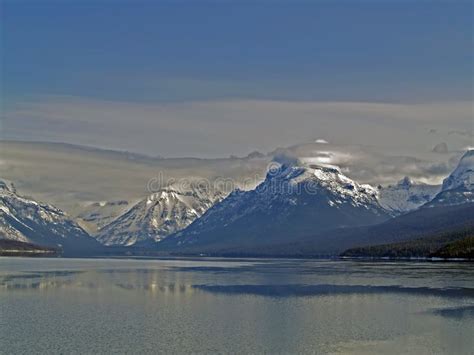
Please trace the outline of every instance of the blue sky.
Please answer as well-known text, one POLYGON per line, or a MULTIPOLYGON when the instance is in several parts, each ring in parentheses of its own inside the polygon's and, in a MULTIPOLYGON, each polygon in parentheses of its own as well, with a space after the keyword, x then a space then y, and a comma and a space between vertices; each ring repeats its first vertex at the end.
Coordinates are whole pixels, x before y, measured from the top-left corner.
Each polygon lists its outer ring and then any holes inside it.
POLYGON ((472 92, 473 82, 473 3, 466 1, 353 0, 311 1, 169 1, 3 0, 1 4, 2 58, 2 138, 55 141, 173 156, 187 155, 214 156, 245 154, 254 149, 269 151, 279 146, 320 138, 341 144, 366 144, 410 147, 414 150, 430 151, 434 143, 447 142, 453 151, 473 144, 472 92))
POLYGON ((470 99, 472 95, 472 3, 451 1, 232 1, 148 1, 17 1, 3 1, 2 14, 3 46, 2 50, 4 95, 14 100, 17 96, 45 94, 86 96, 105 99, 167 101, 232 97, 308 100, 415 101, 447 99, 470 99))

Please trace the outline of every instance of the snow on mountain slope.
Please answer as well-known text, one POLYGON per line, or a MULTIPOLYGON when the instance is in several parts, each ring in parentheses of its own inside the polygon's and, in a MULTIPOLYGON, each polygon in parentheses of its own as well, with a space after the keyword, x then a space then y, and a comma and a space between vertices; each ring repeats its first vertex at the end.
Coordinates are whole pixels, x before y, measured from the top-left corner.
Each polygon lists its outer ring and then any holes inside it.
POLYGON ((464 188, 467 190, 474 190, 474 149, 469 150, 464 154, 455 170, 443 181, 442 191, 452 190, 459 188, 464 188))
POLYGON ((432 201, 425 205, 425 207, 431 207, 445 205, 456 205, 470 202, 474 202, 474 150, 470 149, 464 154, 455 170, 444 180, 441 191, 432 201))
POLYGON ((117 218, 122 215, 130 209, 131 205, 127 200, 118 200, 116 201, 103 201, 87 203, 82 206, 81 211, 76 214, 76 219, 80 225, 93 235, 97 234, 99 230, 109 224, 117 218))
POLYGON ((0 180, 0 238, 25 242, 48 246, 62 246, 72 251, 74 248, 81 249, 98 246, 100 245, 62 211, 50 205, 37 202, 32 199, 18 195, 14 187, 0 180))
POLYGON ((174 186, 170 186, 152 194, 139 202, 124 214, 101 229, 97 236, 97 240, 103 244, 108 246, 113 245, 120 245, 131 246, 138 242, 149 241, 153 241, 157 242, 171 234, 184 228, 200 216, 216 202, 220 200, 226 195, 219 191, 214 191, 202 186, 190 186, 184 189, 174 186))
POLYGON ((400 180, 397 184, 384 187, 379 187, 379 201, 382 207, 396 214, 400 214, 414 210, 428 202, 429 202, 438 194, 442 187, 438 185, 431 185, 415 182, 408 177, 403 178, 405 179, 400 180))
POLYGON ((329 230, 333 228, 378 223, 390 217, 377 201, 377 190, 369 185, 361 185, 342 174, 336 167, 307 164, 297 161, 282 161, 270 169, 265 180, 256 189, 249 191, 236 190, 225 199, 210 209, 201 217, 184 230, 173 235, 158 245, 164 248, 193 248, 197 250, 222 249, 246 246, 255 247, 294 239, 303 236, 308 236, 318 231, 329 230))

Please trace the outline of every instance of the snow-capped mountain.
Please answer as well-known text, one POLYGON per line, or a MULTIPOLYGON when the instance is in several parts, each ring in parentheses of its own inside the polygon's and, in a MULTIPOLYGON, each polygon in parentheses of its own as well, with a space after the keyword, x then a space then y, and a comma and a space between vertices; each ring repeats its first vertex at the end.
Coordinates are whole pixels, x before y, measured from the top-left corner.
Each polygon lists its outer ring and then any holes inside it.
POLYGON ((39 245, 61 247, 67 252, 72 252, 97 247, 100 245, 61 210, 53 206, 35 201, 32 199, 18 195, 14 186, 0 180, 0 238, 32 243, 39 245))
POLYGON ((414 182, 410 177, 405 177, 396 184, 382 187, 379 187, 379 201, 382 207, 389 211, 393 212, 396 215, 414 210, 429 202, 441 191, 441 185, 432 185, 414 182))
POLYGON ((149 241, 158 242, 169 235, 178 231, 186 227, 196 219, 203 215, 207 210, 218 201, 226 196, 223 192, 196 185, 192 185, 185 188, 174 186, 166 187, 142 200, 125 213, 100 230, 96 238, 103 244, 108 246, 115 245, 131 246, 138 242, 149 241))
POLYGON ((447 205, 456 205, 470 202, 474 202, 474 150, 470 149, 464 154, 455 170, 444 180, 441 190, 432 201, 424 206, 428 207, 447 205))
POLYGON ((390 217, 380 205, 377 198, 377 190, 369 185, 362 185, 343 175, 337 167, 304 164, 299 161, 284 161, 268 171, 266 178, 256 189, 249 191, 236 190, 225 199, 208 210, 204 215, 182 231, 171 236, 158 245, 164 248, 193 248, 205 250, 222 250, 243 247, 259 247, 285 241, 291 242, 294 238, 314 235, 312 234, 336 228, 378 223, 390 217))
POLYGON ((462 157, 457 167, 443 182, 442 190, 445 191, 452 190, 460 188, 465 189, 470 191, 474 190, 474 149, 467 151, 462 157))
POLYGON ((131 207, 129 202, 125 200, 118 200, 116 201, 103 201, 88 203, 82 207, 82 211, 76 214, 76 219, 80 224, 84 228, 91 234, 95 235, 99 230, 107 225, 126 212, 131 207))

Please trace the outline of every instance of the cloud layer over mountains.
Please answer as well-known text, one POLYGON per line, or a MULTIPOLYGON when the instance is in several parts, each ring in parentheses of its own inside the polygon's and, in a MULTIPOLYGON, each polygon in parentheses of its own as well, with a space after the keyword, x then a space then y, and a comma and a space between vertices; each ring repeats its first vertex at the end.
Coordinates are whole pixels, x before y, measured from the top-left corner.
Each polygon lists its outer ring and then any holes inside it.
POLYGON ((267 155, 255 154, 242 158, 203 159, 177 158, 166 159, 60 144, 17 142, 2 141, 0 145, 2 156, 0 160, 0 169, 2 178, 14 182, 21 192, 41 200, 50 202, 71 213, 80 213, 83 206, 91 202, 127 200, 131 204, 149 195, 149 182, 158 178, 152 187, 160 185, 172 179, 210 179, 223 178, 234 183, 234 187, 252 188, 264 179, 269 163, 277 156, 283 156, 300 160, 310 164, 337 165, 345 175, 361 183, 369 183, 375 186, 379 184, 392 184, 407 176, 419 181, 437 184, 454 169, 462 153, 458 152, 439 154, 429 151, 422 154, 398 153, 391 149, 356 145, 337 145, 329 143, 312 143, 300 144, 274 150, 267 155))
POLYGON ((232 154, 245 155, 251 151, 258 150, 266 152, 303 141, 325 140, 334 143, 348 145, 365 145, 390 148, 398 152, 404 148, 416 154, 432 150, 435 145, 445 141, 450 151, 460 150, 472 144, 472 105, 470 101, 428 103, 331 102, 252 100, 199 101, 155 103, 112 101, 66 96, 42 96, 11 104, 5 107, 2 119, 2 138, 9 139, 62 142, 136 152, 169 157, 195 156, 206 157, 220 157, 232 154))

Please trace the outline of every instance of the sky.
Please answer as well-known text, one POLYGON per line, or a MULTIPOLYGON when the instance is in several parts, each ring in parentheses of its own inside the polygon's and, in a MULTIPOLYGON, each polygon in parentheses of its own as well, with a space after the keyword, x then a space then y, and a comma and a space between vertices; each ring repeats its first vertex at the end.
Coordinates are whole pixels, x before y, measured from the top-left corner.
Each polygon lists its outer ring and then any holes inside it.
POLYGON ((9 139, 65 142, 165 156, 192 156, 209 157, 246 154, 253 150, 269 151, 278 147, 319 139, 339 144, 359 144, 408 149, 417 154, 429 151, 437 144, 446 142, 449 150, 460 150, 473 144, 473 3, 469 1, 382 0, 288 1, 171 1, 1 0, 1 138, 9 139))

